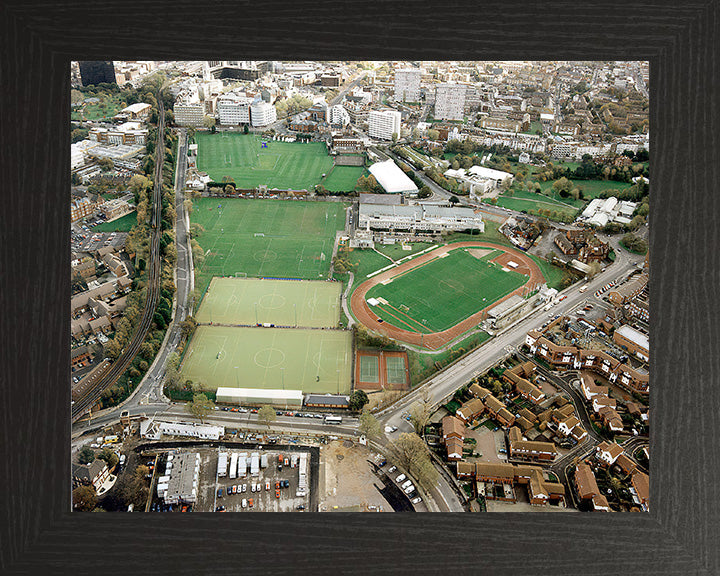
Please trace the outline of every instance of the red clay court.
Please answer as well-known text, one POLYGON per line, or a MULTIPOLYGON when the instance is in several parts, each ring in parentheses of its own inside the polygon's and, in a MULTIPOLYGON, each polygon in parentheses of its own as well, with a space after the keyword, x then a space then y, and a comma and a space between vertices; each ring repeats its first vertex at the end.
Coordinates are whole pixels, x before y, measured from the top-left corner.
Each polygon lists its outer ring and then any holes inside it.
POLYGON ((484 242, 461 242, 441 246, 366 281, 353 292, 350 302, 353 313, 359 322, 371 329, 399 341, 421 346, 427 349, 437 349, 479 324, 488 310, 515 294, 520 295, 546 282, 539 267, 531 258, 516 249, 484 242))
POLYGON ((356 354, 355 371, 355 388, 370 392, 382 390, 407 390, 410 386, 407 352, 397 351, 357 350, 356 354))

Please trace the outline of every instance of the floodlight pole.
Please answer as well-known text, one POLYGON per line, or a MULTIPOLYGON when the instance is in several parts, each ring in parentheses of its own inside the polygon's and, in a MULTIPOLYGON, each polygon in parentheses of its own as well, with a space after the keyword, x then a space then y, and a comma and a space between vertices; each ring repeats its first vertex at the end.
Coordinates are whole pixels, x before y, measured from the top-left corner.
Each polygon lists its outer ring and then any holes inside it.
POLYGON ((285 390, 284 385, 284 367, 281 367, 282 386, 283 390, 285 390))
POLYGON ((255 311, 256 321, 256 325, 260 322, 258 322, 257 305, 257 301, 255 304, 255 311))
POLYGON ((295 320, 295 327, 297 327, 297 314, 296 303, 294 303, 293 306, 294 306, 295 320))

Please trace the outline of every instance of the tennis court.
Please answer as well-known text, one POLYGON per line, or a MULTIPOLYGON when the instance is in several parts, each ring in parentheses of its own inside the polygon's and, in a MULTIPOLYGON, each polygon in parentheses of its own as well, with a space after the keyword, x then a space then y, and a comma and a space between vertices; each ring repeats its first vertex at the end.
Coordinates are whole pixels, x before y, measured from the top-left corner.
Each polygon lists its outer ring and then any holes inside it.
POLYGON ((359 356, 360 364, 360 382, 379 383, 379 356, 372 356, 362 355, 359 356))
POLYGON ((239 325, 272 324, 280 326, 319 327, 337 327, 340 318, 339 303, 342 284, 338 282, 316 281, 290 281, 261 279, 216 277, 212 280, 195 317, 199 323, 230 324, 239 325))
POLYGON ((439 257, 394 278, 387 283, 374 286, 367 292, 366 299, 374 298, 381 303, 370 308, 381 319, 404 330, 419 333, 441 332, 455 325, 526 283, 528 276, 504 269, 498 264, 474 257, 464 248, 450 251, 446 257, 439 257))
POLYGON ((344 228, 346 203, 250 199, 202 198, 195 201, 191 220, 205 228, 197 240, 205 253, 198 288, 203 291, 213 276, 234 276, 240 272, 249 277, 267 277, 316 279, 325 277, 329 271, 336 232, 344 228))
POLYGON ((294 143, 275 141, 271 138, 255 134, 247 134, 220 132, 214 134, 199 132, 194 136, 198 147, 198 169, 207 172, 213 180, 219 182, 226 176, 232 177, 239 188, 254 188, 264 184, 270 188, 304 190, 311 190, 320 182, 322 175, 330 172, 333 162, 327 151, 326 145, 320 142, 294 143))
POLYGON ((215 389, 220 386, 265 389, 299 389, 306 393, 349 393, 351 385, 352 345, 352 333, 348 331, 328 330, 199 326, 196 330, 182 365, 182 377, 204 385, 207 389, 215 389))
POLYGON ((407 379, 407 367, 405 361, 405 357, 401 356, 392 356, 386 355, 385 358, 387 378, 387 382, 390 384, 404 384, 407 379))

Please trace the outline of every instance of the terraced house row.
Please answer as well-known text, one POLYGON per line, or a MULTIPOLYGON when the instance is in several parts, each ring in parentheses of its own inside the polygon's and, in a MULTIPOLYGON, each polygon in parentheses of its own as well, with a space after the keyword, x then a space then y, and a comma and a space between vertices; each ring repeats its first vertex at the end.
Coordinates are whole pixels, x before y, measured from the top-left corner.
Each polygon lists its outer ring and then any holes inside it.
POLYGON ((581 369, 594 371, 614 383, 632 392, 649 393, 649 374, 644 371, 637 370, 601 350, 588 350, 572 346, 561 346, 552 342, 535 329, 527 333, 525 344, 530 348, 531 353, 547 362, 557 369, 581 369))

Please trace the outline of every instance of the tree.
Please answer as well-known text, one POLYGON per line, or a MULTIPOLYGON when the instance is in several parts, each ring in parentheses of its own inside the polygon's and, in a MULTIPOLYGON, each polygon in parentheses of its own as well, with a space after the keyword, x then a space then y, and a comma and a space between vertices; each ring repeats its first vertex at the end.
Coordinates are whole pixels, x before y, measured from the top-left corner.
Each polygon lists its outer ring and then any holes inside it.
POLYGON ((95 451, 88 446, 84 446, 80 451, 78 455, 78 460, 80 464, 84 465, 94 461, 95 457, 95 451))
POLYGON ((243 127, 243 132, 244 134, 248 134, 249 132, 249 127, 247 123, 245 123, 243 127))
POLYGON ((268 405, 261 406, 258 411, 258 421, 263 423, 267 425, 269 430, 270 423, 276 421, 276 414, 275 410, 272 406, 268 405))
POLYGON ((399 137, 398 133, 397 132, 393 132, 391 137, 393 143, 396 143, 399 137))
POLYGON ((594 261, 589 264, 590 269, 587 274, 586 273, 588 279, 591 279, 595 277, 602 270, 602 266, 599 262, 595 261, 594 261))
POLYGON ((437 471, 431 462, 430 455, 426 446, 422 439, 417 434, 411 433, 402 433, 398 439, 390 443, 389 447, 391 453, 402 467, 424 487, 429 489, 436 484, 439 476, 437 471))
POLYGON ((369 401, 367 394, 362 390, 356 390, 350 395, 349 402, 349 406, 350 410, 358 411, 363 409, 363 408, 369 401))
POLYGON ((428 130, 427 131, 427 136, 429 140, 433 141, 437 141, 439 138, 439 131, 434 129, 430 129, 428 130))
POLYGON ((200 419, 201 423, 204 423, 204 419, 208 413, 212 411, 214 407, 214 402, 208 398, 205 394, 197 393, 193 395, 193 401, 186 404, 186 411, 192 415, 200 419))
POLYGON ((418 193, 418 198, 422 199, 424 198, 428 198, 432 196, 432 192, 430 188, 426 185, 425 185, 420 188, 420 189, 418 193))
POLYGON ((410 421, 414 428, 416 433, 420 436, 424 435, 425 426, 426 426, 432 413, 432 400, 429 395, 427 389, 423 389, 419 400, 412 404, 410 408, 410 421))
POLYGON ((142 465, 138 465, 131 476, 126 474, 122 476, 121 483, 118 488, 118 491, 127 505, 132 504, 137 507, 143 506, 146 504, 149 493, 148 483, 146 477, 149 473, 149 467, 142 465))
POLYGON ((87 486, 83 485, 76 488, 72 491, 73 507, 75 510, 87 512, 92 510, 96 507, 97 501, 97 496, 95 490, 92 486, 87 486))
POLYGON ((459 199, 455 196, 454 195, 449 198, 449 202, 454 205, 455 204, 459 203, 459 199))
POLYGON ((375 416, 372 414, 365 408, 358 419, 358 429, 361 434, 369 438, 374 438, 380 436, 382 432, 382 426, 375 416))
POLYGON ((203 119, 203 125, 204 127, 210 129, 213 133, 216 125, 216 119, 213 117, 205 115, 203 119))
POLYGON ((107 463, 108 468, 111 470, 118 464, 119 458, 117 454, 109 448, 105 448, 102 452, 97 458, 103 460, 107 463))

